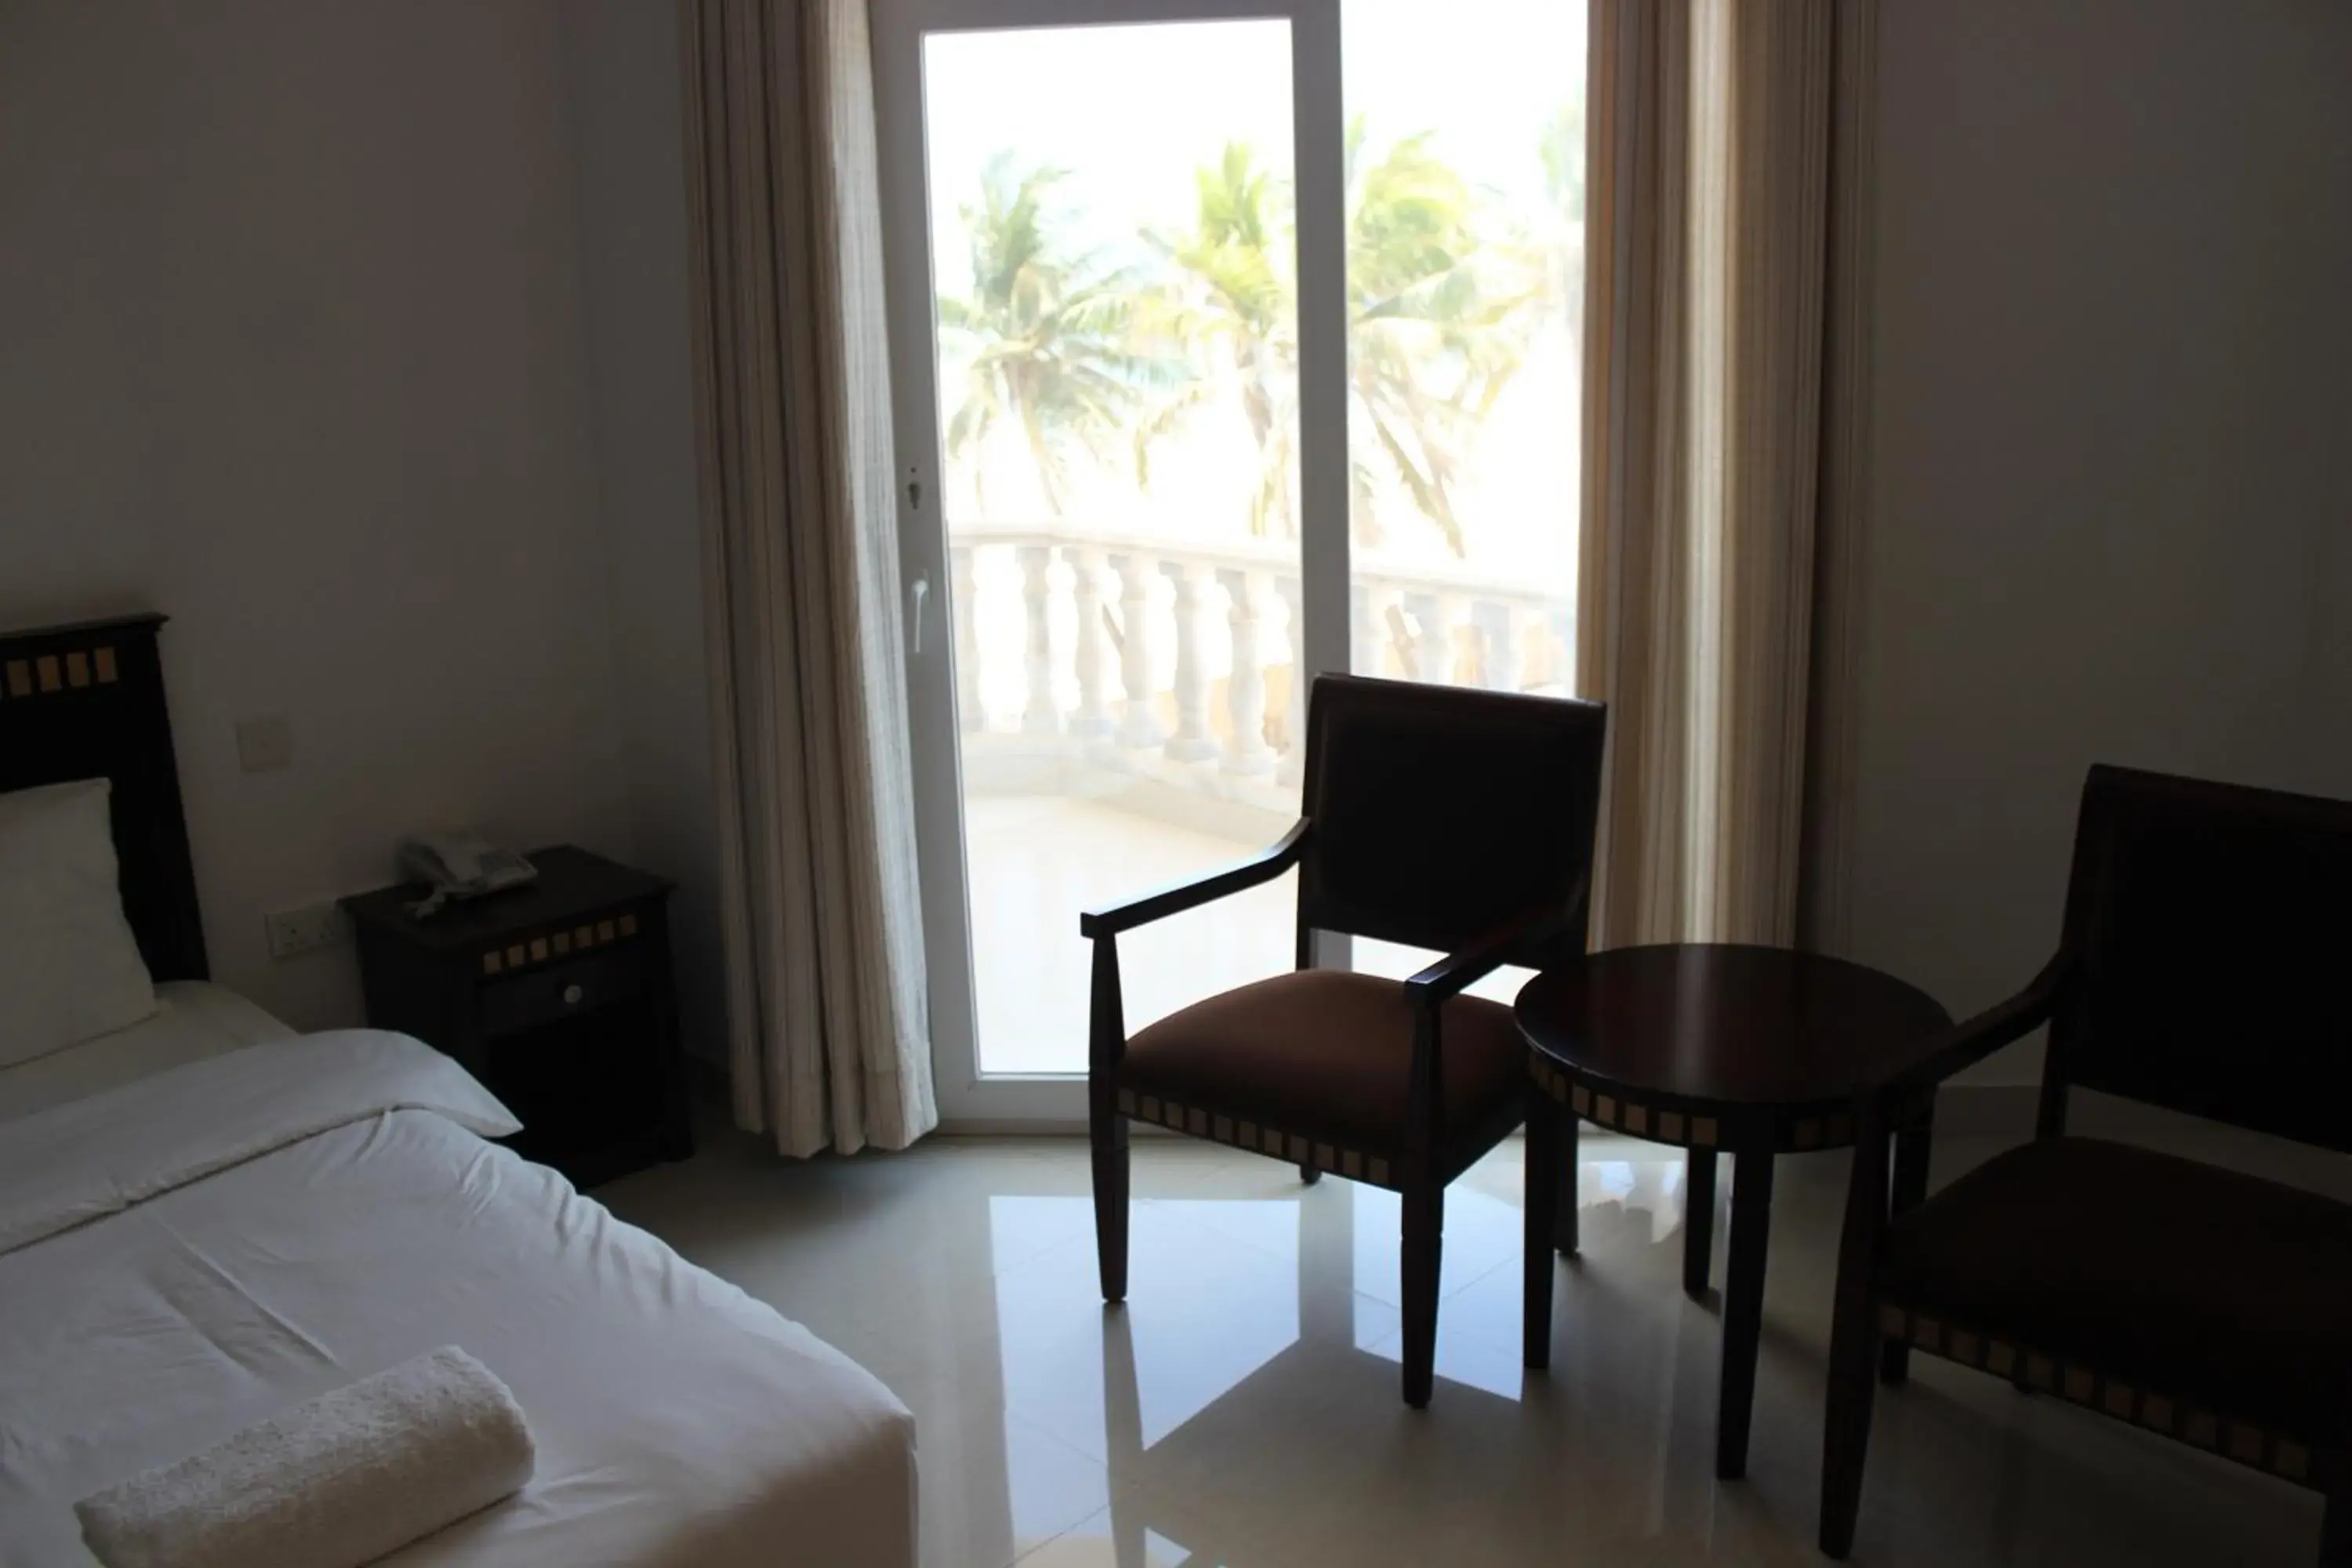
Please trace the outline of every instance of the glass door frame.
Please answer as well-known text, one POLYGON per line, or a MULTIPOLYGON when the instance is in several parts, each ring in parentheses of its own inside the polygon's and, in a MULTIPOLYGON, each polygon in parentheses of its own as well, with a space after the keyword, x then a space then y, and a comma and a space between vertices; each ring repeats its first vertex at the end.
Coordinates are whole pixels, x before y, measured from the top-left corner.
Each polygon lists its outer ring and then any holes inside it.
POLYGON ((907 637, 908 693, 936 1095, 943 1121, 961 1127, 1076 1127, 1085 1121, 1084 1074, 983 1075, 980 1068, 946 527, 939 499, 943 493, 923 69, 923 38, 936 33, 1255 19, 1281 19, 1290 24, 1299 395, 1298 432, 1304 679, 1349 668, 1349 603, 1345 137, 1339 0, 872 0, 873 48, 896 454, 898 525, 907 637))

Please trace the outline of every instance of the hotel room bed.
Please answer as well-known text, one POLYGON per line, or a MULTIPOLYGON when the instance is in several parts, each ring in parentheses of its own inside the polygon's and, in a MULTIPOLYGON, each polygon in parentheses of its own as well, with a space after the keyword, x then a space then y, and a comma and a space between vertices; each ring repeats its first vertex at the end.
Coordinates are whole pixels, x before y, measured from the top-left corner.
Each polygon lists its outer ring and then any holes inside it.
POLYGON ((530 1424, 540 1458, 525 1491, 388 1560, 416 1564, 811 1564, 902 1568, 915 1560, 912 1418, 877 1382, 837 1352, 571 1189, 562 1177, 483 1141, 503 1112, 456 1064, 401 1037, 357 1031, 289 1038, 183 1067, 10 1123, 0 1142, 0 1558, 12 1564, 85 1563, 71 1500, 301 1401, 447 1342, 466 1349, 509 1384, 530 1424), (394 1046, 431 1060, 371 1062, 394 1046))
POLYGON ((141 792, 116 771, 115 812, 127 909, 159 980, 164 1009, 144 1023, 0 1072, 0 1563, 88 1564, 71 1504, 149 1466, 178 1458, 263 1417, 446 1343, 467 1350, 512 1388, 537 1443, 537 1470, 526 1489, 384 1560, 404 1564, 677 1564, 910 1568, 917 1559, 913 1418, 882 1384, 809 1333, 575 1192, 562 1177, 487 1141, 514 1128, 504 1108, 452 1060, 405 1037, 362 1030, 298 1036, 236 994, 201 983, 201 947, 174 951, 142 860, 141 792))

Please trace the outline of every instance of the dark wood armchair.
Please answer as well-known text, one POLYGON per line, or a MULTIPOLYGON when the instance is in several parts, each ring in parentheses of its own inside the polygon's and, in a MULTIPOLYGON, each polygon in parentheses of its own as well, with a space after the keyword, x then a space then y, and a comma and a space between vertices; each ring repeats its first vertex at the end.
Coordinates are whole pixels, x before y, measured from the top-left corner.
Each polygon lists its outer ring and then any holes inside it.
POLYGON ((2081 805, 2061 951, 2024 993, 1961 1025, 1864 1099, 1838 1275, 1823 1464, 1821 1549, 1838 1559, 1851 1550, 1857 1520, 1874 1379, 1900 1381, 1906 1347, 1935 1353, 2325 1492, 2323 1564, 2352 1566, 2352 1205, 2169 1154, 2065 1133, 2069 1089, 2075 1085, 2342 1152, 2352 1144, 2352 805, 2103 767, 2092 770, 2081 805), (2046 1023, 2051 1028, 2036 1136, 1889 1221, 1884 1130, 1939 1080, 2046 1023))
POLYGON ((1130 1118, 1295 1163, 1310 1183, 1327 1170, 1402 1193, 1404 1399, 1422 1407, 1431 1397, 1444 1187, 1521 1122, 1528 1079, 1525 1048, 1507 1007, 1459 993, 1501 964, 1547 965, 1581 955, 1606 712, 1601 704, 1326 675, 1310 696, 1302 817, 1278 844, 1250 861, 1190 884, 1084 915, 1081 932, 1093 942, 1088 1112, 1101 1285, 1107 1302, 1125 1299, 1130 1118), (1119 933, 1270 879, 1298 867, 1297 971, 1213 996, 1126 1038, 1116 946, 1119 933), (1310 968, 1310 935, 1317 929, 1390 941, 1451 954, 1404 982, 1310 968))

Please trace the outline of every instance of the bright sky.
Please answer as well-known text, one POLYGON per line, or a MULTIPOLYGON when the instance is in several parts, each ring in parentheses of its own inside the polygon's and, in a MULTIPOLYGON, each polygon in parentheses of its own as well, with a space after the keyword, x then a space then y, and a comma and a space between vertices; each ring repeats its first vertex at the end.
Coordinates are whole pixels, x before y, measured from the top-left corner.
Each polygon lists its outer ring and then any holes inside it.
MULTIPOLYGON (((1024 163, 1068 167, 1062 191, 1073 226, 1087 241, 1131 251, 1138 230, 1187 228, 1194 205, 1193 174, 1235 138, 1251 143, 1266 167, 1286 179, 1292 163, 1289 25, 1276 19, 936 34, 925 40, 924 65, 934 253, 940 288, 960 293, 968 284, 968 258, 957 209, 976 197, 984 164, 998 151, 1014 149, 1024 163)), ((1582 98, 1585 7, 1563 0, 1343 0, 1343 89, 1348 115, 1367 120, 1374 152, 1397 136, 1433 130, 1441 154, 1510 207, 1524 204, 1531 218, 1545 201, 1539 150, 1546 129, 1564 107, 1582 98)), ((1572 583, 1577 383, 1574 342, 1565 324, 1534 346, 1526 368, 1491 414, 1462 503, 1477 568, 1562 588, 1572 583)), ((1231 516, 1248 458, 1206 433, 1150 498, 1151 513, 1231 516)), ((1433 527, 1396 525, 1392 554, 1444 560, 1433 527)), ((1100 490, 1084 498, 1089 516, 1136 506, 1100 490)))

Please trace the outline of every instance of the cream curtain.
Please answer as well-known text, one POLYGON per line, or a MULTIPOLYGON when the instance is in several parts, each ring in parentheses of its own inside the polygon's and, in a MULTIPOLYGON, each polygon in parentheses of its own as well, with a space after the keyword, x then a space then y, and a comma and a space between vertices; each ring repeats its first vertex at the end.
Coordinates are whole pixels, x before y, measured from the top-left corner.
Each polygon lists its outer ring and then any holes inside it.
POLYGON ((707 617, 716 726, 733 1104, 737 1121, 792 1155, 910 1144, 934 1123, 899 625, 872 79, 865 0, 683 0, 707 617))
MULTIPOLYGON (((1612 704, 1612 748, 1594 922, 1596 946, 1682 940, 1789 943, 1797 939, 1809 752, 1831 773, 1845 742, 1838 711, 1851 663, 1841 645, 1847 633, 1863 397, 1856 372, 1868 277, 1857 210, 1868 142, 1872 0, 1591 0, 1585 455, 1579 624, 1579 688, 1612 704)), ((1815 811, 1816 837, 1834 826, 1815 811)))

